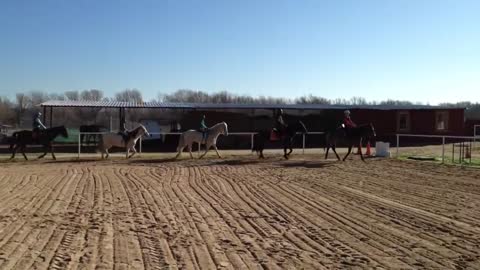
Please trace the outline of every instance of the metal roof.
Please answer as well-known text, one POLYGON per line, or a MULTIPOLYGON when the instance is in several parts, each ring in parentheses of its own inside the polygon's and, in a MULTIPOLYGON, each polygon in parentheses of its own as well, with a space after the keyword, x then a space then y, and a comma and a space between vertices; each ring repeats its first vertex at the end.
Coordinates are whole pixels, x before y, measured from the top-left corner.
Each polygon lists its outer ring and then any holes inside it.
POLYGON ((142 108, 177 109, 286 109, 309 110, 332 109, 336 109, 340 110, 351 109, 392 110, 405 110, 448 109, 466 109, 462 107, 431 106, 429 105, 407 105, 403 106, 385 105, 335 105, 313 104, 240 104, 230 103, 226 104, 218 103, 214 104, 208 103, 179 103, 157 102, 144 102, 140 103, 134 102, 104 101, 64 101, 54 100, 39 104, 43 107, 89 107, 112 108, 142 108))

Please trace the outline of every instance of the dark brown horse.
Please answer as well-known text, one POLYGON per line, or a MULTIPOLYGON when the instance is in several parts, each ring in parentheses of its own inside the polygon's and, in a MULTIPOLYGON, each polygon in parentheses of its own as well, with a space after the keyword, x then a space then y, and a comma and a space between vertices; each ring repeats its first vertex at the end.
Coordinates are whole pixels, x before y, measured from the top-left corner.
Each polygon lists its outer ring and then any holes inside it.
MULTIPOLYGON (((308 133, 307 129, 302 121, 299 121, 291 125, 289 125, 285 128, 284 135, 283 133, 280 140, 284 150, 284 158, 288 160, 288 156, 292 153, 293 149, 292 146, 297 133, 301 133, 305 134, 308 133), (287 153, 287 149, 290 151, 287 153)), ((261 131, 254 135, 254 139, 252 151, 256 151, 260 158, 264 158, 263 151, 265 147, 265 142, 270 140, 271 131, 267 130, 263 130, 265 131, 261 131)))
MULTIPOLYGON (((339 140, 345 141, 348 147, 348 152, 343 159, 344 162, 351 152, 352 147, 355 145, 362 145, 362 142, 366 140, 369 141, 371 138, 376 136, 375 130, 373 125, 371 122, 370 124, 360 125, 354 128, 346 128, 340 127, 330 132, 326 132, 326 148, 325 159, 327 159, 329 150, 331 148, 339 161, 341 160, 339 156, 336 151, 336 145, 339 140)), ((364 161, 363 153, 360 150, 361 159, 364 161)))
POLYGON ((11 159, 15 158, 16 150, 21 149, 23 155, 25 160, 29 160, 25 154, 26 145, 38 144, 42 145, 44 149, 44 153, 37 158, 41 159, 46 155, 48 150, 51 152, 53 159, 56 159, 55 154, 54 156, 52 141, 60 135, 65 138, 69 137, 68 136, 68 132, 64 126, 59 126, 40 131, 36 140, 33 139, 33 132, 30 130, 24 130, 13 133, 12 138, 10 145, 10 149, 12 150, 12 154, 11 159))

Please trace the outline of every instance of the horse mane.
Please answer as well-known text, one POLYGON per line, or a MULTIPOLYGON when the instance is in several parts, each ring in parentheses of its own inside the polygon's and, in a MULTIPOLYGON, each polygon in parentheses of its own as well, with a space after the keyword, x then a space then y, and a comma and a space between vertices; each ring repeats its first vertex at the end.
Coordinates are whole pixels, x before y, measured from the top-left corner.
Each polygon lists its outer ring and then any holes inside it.
POLYGON ((136 136, 139 131, 140 130, 142 129, 146 130, 146 128, 141 124, 139 124, 136 128, 128 132, 127 133, 127 134, 130 140, 130 137, 132 137, 136 136))
POLYGON ((217 123, 209 128, 210 129, 212 129, 218 126, 222 125, 226 125, 226 122, 224 121, 217 123))
POLYGON ((48 130, 56 130, 65 129, 67 128, 63 125, 61 126, 57 126, 45 129, 48 130))
POLYGON ((226 122, 224 121, 217 123, 214 125, 212 127, 224 124, 226 124, 226 122))
POLYGON ((368 128, 373 127, 372 123, 366 123, 368 124, 363 124, 357 125, 357 128, 368 128))

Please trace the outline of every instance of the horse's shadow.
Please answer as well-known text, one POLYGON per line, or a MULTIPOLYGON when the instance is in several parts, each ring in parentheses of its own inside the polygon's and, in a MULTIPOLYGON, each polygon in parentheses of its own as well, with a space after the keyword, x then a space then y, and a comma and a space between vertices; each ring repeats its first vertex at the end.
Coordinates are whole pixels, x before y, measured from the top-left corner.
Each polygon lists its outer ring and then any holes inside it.
POLYGON ((129 160, 129 163, 134 164, 156 164, 167 163, 171 163, 177 161, 179 161, 179 159, 171 158, 163 158, 159 159, 133 159, 129 160))
POLYGON ((53 163, 57 164, 70 163, 94 163, 100 161, 97 159, 93 159, 94 158, 90 159, 74 159, 58 160, 60 159, 54 160, 43 160, 43 163, 53 163))
POLYGON ((218 165, 224 165, 237 166, 246 165, 257 164, 260 162, 257 160, 246 160, 236 159, 232 159, 230 160, 224 160, 218 161, 213 164, 218 165))
POLYGON ((281 166, 286 168, 301 167, 313 169, 314 168, 320 168, 329 167, 334 165, 335 164, 331 162, 321 161, 295 161, 293 162, 286 162, 278 164, 278 166, 281 166))

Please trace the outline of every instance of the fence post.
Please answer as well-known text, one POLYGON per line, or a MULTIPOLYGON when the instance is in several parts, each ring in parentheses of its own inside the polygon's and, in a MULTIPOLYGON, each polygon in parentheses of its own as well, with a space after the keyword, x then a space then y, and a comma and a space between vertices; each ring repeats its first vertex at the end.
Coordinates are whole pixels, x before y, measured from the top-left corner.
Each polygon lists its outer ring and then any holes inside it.
POLYGON ((253 152, 254 138, 254 133, 251 133, 251 149, 253 152))
POLYGON ((303 151, 302 149, 302 154, 305 154, 305 136, 306 138, 305 133, 303 133, 303 138, 302 145, 303 151))
POLYGON ((78 159, 80 159, 81 145, 81 132, 79 132, 78 135, 78 159))
POLYGON ((399 141, 400 135, 398 134, 396 134, 397 140, 397 142, 396 149, 397 147, 396 152, 396 158, 399 158, 399 141))
POLYGON ((442 137, 442 164, 444 163, 445 155, 445 137, 442 137))

